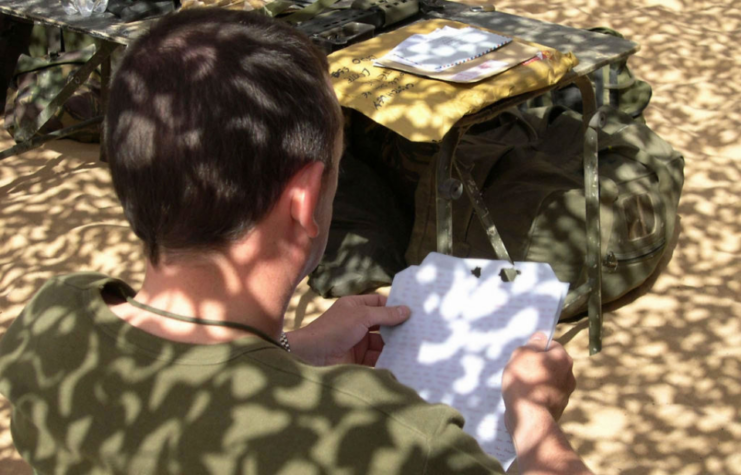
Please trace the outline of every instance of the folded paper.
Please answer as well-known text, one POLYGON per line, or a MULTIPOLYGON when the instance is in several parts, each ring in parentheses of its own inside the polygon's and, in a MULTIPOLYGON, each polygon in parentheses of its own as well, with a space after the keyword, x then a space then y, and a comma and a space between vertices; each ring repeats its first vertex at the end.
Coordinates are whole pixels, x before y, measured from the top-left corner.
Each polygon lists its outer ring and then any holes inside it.
POLYGON ((465 417, 464 431, 476 438, 483 450, 498 459, 506 470, 516 456, 512 441, 504 425, 504 404, 501 394, 502 373, 513 351, 527 342, 531 335, 541 331, 551 340, 569 285, 559 282, 548 263, 516 262, 517 275, 513 282, 504 282, 500 276, 501 270, 513 267, 510 262, 478 259, 462 259, 431 252, 420 266, 411 266, 394 277, 387 305, 408 305, 412 311, 412 317, 401 326, 380 329, 385 345, 376 367, 390 369, 400 382, 413 388, 428 402, 449 404, 465 417))

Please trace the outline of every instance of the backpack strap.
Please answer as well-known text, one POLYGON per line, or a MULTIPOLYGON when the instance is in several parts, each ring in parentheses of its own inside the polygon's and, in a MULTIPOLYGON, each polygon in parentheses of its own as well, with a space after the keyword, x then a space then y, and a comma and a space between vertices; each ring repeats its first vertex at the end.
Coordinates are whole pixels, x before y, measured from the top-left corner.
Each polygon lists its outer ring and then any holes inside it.
POLYGON ((91 45, 80 50, 60 54, 52 58, 36 58, 26 55, 20 55, 14 76, 17 77, 24 74, 64 65, 75 65, 82 66, 92 58, 96 50, 95 45, 91 45))
POLYGON ((318 0, 313 3, 298 11, 281 19, 292 24, 303 22, 312 19, 326 9, 335 4, 339 0, 318 0))

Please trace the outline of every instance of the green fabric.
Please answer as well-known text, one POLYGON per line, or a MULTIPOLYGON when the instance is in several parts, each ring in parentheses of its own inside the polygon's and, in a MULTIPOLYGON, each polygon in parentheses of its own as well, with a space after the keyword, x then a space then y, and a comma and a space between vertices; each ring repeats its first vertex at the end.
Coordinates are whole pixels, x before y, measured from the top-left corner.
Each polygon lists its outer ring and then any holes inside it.
POLYGON ((412 220, 403 214, 397 198, 387 182, 369 166, 347 151, 341 160, 337 192, 334 200, 332 221, 326 248, 320 263, 309 276, 308 285, 319 294, 325 297, 337 297, 365 293, 391 283, 395 274, 405 268, 404 251, 408 243, 412 220))
POLYGON ((339 0, 317 0, 302 9, 281 19, 289 23, 300 23, 309 20, 313 18, 326 9, 335 4, 339 0))
POLYGON ((285 12, 291 8, 294 7, 294 3, 290 1, 275 0, 254 11, 256 13, 271 17, 275 17, 285 12))
MULTIPOLYGON (((34 24, 31 35, 28 54, 32 57, 39 58, 47 58, 50 52, 50 43, 49 33, 55 30, 56 35, 61 33, 61 42, 64 47, 63 51, 70 52, 85 48, 95 43, 95 39, 87 35, 66 29, 60 29, 48 25, 40 24, 34 24)), ((60 51, 55 52, 60 54, 60 51)))
POLYGON ((502 473, 498 462, 482 453, 476 441, 462 432, 461 414, 447 406, 426 404, 410 389, 397 383, 389 372, 351 365, 315 368, 254 335, 223 344, 195 345, 165 340, 131 326, 111 313, 103 300, 101 290, 134 293, 125 283, 99 274, 85 273, 52 279, 38 293, 11 326, 0 344, 0 390, 12 403, 11 431, 18 451, 41 474, 222 474, 243 473, 266 474, 443 474, 502 473))
MULTIPOLYGON (((572 292, 586 281, 586 223, 583 162, 584 136, 581 114, 560 107, 532 109, 526 113, 510 110, 463 138, 456 152, 459 165, 471 169, 491 217, 512 259, 516 261, 548 262, 561 282, 570 282, 572 292)), ((684 158, 644 124, 613 108, 606 106, 601 109, 606 115, 607 120, 598 137, 601 235, 601 250, 603 263, 602 302, 607 303, 617 299, 644 282, 655 270, 674 234, 678 203, 683 184, 684 158)), ((406 257, 410 265, 418 264, 436 247, 435 166, 433 161, 417 187, 415 223, 406 257)), ((453 254, 460 257, 495 258, 487 233, 480 224, 468 199, 463 198, 453 202, 453 254)), ((585 309, 585 305, 576 305, 561 314, 561 318, 572 317, 585 309)))
MULTIPOLYGON (((64 88, 72 74, 89 60, 95 52, 94 44, 83 49, 61 54, 53 59, 45 58, 36 58, 25 55, 20 55, 13 82, 7 92, 7 102, 4 126, 12 136, 26 123, 35 121, 38 116, 64 88)), ((102 114, 100 103, 100 75, 96 69, 91 75, 56 112, 42 127, 37 135, 42 135, 74 125, 102 114)), ((67 137, 82 142, 100 142, 100 133, 98 128, 90 128, 67 137)))
MULTIPOLYGON (((628 59, 627 57, 604 66, 589 75, 596 96, 597 107, 608 104, 638 121, 645 122, 642 113, 649 105, 652 95, 652 87, 647 83, 635 77, 627 65, 628 59)), ((563 106, 580 113, 583 112, 582 96, 577 86, 573 84, 564 88, 552 91, 528 101, 526 107, 535 108, 549 106, 563 106)), ((599 27, 587 30, 593 32, 623 38, 625 37, 618 32, 609 28, 599 27)))

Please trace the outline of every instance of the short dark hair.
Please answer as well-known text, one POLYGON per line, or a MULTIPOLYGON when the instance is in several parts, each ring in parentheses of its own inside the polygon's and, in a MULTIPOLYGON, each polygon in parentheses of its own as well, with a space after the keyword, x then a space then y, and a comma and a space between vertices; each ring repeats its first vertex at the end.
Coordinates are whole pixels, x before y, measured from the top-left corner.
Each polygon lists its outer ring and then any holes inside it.
POLYGON ((252 12, 209 8, 195 9, 165 17, 129 47, 112 82, 105 125, 106 149, 115 189, 134 232, 143 241, 148 258, 156 265, 163 252, 200 249, 215 250, 246 233, 270 211, 290 178, 305 165, 318 160, 331 167, 334 147, 342 126, 342 114, 328 80, 327 58, 301 33, 289 25, 252 12))

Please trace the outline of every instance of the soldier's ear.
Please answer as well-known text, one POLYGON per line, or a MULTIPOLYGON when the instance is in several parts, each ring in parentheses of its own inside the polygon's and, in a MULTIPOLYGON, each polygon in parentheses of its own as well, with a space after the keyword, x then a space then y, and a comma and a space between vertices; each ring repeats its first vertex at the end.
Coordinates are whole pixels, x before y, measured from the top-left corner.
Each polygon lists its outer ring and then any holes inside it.
POLYGON ((293 178, 289 184, 290 189, 285 190, 290 193, 290 204, 291 216, 294 221, 304 229, 309 238, 313 238, 317 237, 319 233, 319 226, 315 218, 316 209, 320 201, 322 190, 324 170, 324 164, 320 162, 313 162, 303 167, 293 178))

